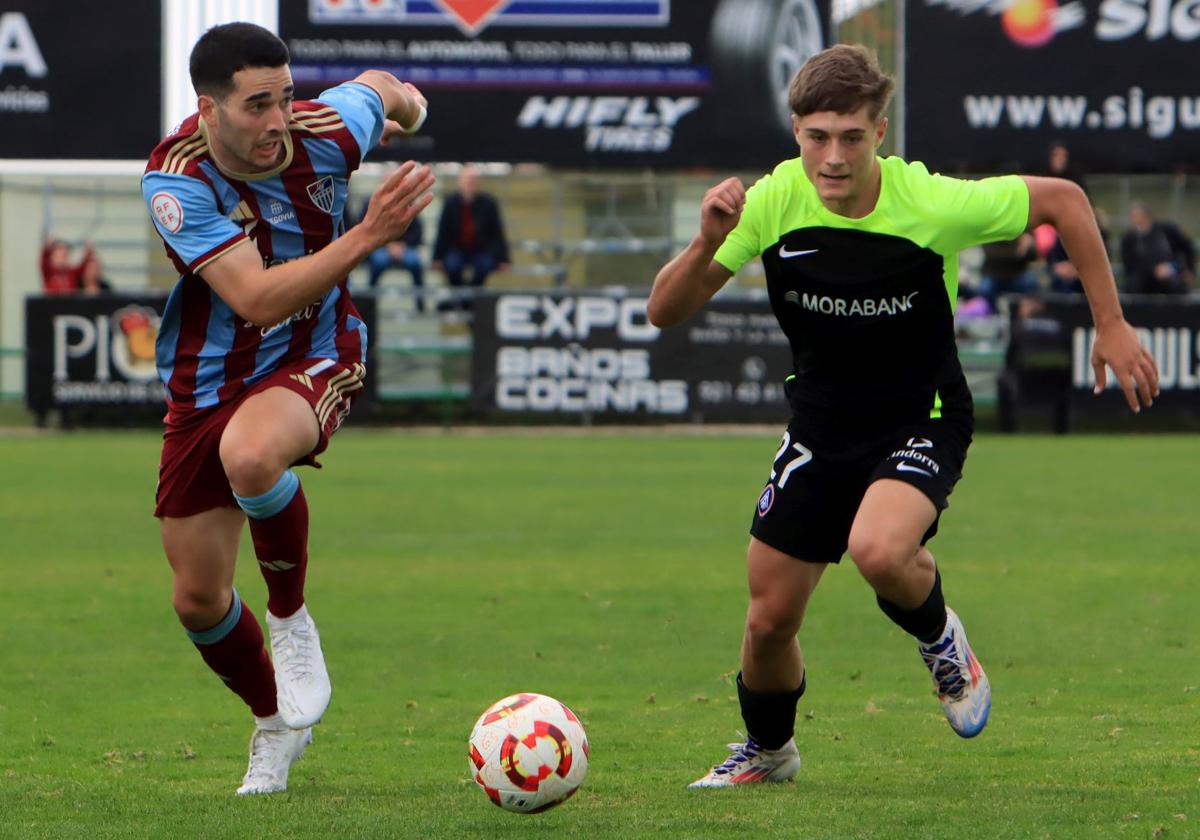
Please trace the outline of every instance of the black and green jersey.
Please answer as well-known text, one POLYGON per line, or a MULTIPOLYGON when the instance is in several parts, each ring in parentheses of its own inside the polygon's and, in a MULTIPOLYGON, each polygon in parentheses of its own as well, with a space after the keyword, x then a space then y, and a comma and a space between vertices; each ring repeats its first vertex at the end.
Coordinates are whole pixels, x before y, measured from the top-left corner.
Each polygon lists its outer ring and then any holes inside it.
POLYGON ((892 157, 879 160, 882 173, 881 193, 874 211, 859 220, 840 216, 825 208, 797 158, 782 163, 748 190, 744 214, 714 258, 733 273, 754 256, 763 258, 770 302, 792 349, 795 377, 791 391, 793 410, 817 424, 892 425, 952 412, 970 418, 971 400, 956 352, 953 315, 957 292, 957 254, 968 246, 1016 238, 1027 226, 1030 196, 1022 178, 1009 176, 970 181, 930 174, 923 164, 892 157))

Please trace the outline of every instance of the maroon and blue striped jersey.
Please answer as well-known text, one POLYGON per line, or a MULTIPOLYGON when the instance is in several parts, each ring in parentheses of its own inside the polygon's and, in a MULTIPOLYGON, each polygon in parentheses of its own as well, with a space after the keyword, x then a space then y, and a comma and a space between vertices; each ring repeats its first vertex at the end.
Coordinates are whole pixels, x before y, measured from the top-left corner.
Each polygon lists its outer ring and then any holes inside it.
POLYGON ((344 233, 343 214, 348 195, 349 176, 380 138, 385 117, 379 95, 367 86, 350 82, 323 92, 316 101, 294 101, 291 121, 283 137, 285 158, 273 171, 243 175, 227 170, 212 156, 203 122, 196 113, 181 123, 152 153, 142 181, 143 196, 170 258, 180 274, 163 313, 156 349, 157 367, 172 413, 224 404, 286 363, 305 358, 329 358, 348 365, 365 363, 368 335, 350 298, 346 278, 322 297, 274 326, 260 327, 237 315, 198 274, 205 266, 249 238, 267 267, 314 253, 344 233))

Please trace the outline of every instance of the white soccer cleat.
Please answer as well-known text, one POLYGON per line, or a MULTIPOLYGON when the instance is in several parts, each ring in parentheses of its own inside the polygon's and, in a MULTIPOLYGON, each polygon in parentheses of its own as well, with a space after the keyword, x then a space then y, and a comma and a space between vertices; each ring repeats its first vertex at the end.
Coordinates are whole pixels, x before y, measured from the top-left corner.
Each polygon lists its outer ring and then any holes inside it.
POLYGON ((700 778, 688 785, 689 788, 708 788, 727 787, 741 784, 783 782, 792 780, 800 769, 801 760, 793 738, 777 750, 765 750, 748 737, 747 742, 728 744, 731 754, 727 759, 700 778))
POLYGON ((987 723, 991 702, 990 683, 968 642, 963 625, 954 611, 948 608, 946 626, 941 639, 931 645, 919 644, 919 650, 933 678, 937 694, 949 723, 956 733, 965 739, 978 735, 987 723))
MULTIPOLYGON (((276 793, 286 790, 290 768, 303 754, 312 737, 311 729, 263 728, 261 720, 251 739, 249 765, 241 785, 237 790, 238 796, 276 793)), ((273 723, 283 726, 277 715, 273 723)))
POLYGON ((321 649, 319 635, 306 607, 302 606, 295 614, 285 619, 277 618, 268 611, 267 616, 276 681, 278 710, 285 724, 292 729, 304 729, 318 723, 328 706, 331 696, 331 685, 321 649))

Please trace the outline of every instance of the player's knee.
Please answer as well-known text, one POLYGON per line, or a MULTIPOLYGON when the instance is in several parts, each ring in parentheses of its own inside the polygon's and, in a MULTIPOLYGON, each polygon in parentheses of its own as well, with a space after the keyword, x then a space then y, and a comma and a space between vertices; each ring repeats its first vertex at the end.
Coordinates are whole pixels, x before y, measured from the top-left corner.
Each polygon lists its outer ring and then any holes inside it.
POLYGON ((232 592, 229 588, 216 587, 212 588, 176 585, 173 595, 173 606, 180 621, 187 629, 195 631, 204 630, 219 624, 229 610, 232 598, 232 592))
POLYGON ((912 552, 907 545, 901 545, 878 532, 852 532, 848 545, 848 553, 864 578, 870 582, 888 580, 900 574, 911 558, 912 552))
POLYGON ((223 438, 220 450, 221 461, 227 477, 235 492, 241 495, 257 495, 270 489, 278 479, 281 472, 285 468, 263 443, 252 441, 228 441, 223 438))
POLYGON ((752 601, 747 617, 746 626, 746 635, 751 645, 757 648, 763 647, 774 648, 790 644, 795 638, 799 630, 802 617, 793 610, 787 609, 780 605, 764 602, 752 601))

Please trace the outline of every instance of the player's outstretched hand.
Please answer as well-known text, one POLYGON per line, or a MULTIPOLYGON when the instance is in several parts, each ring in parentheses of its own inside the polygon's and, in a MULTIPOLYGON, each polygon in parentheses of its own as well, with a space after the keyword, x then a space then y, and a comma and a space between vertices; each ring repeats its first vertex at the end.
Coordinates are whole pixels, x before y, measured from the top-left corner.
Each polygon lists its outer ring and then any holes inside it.
POLYGON ((701 237, 712 246, 719 247, 738 222, 745 204, 746 190, 738 178, 729 178, 708 190, 701 203, 701 237))
POLYGON ((1138 413, 1142 405, 1150 407, 1154 397, 1159 395, 1159 380, 1157 367, 1153 357, 1138 341, 1134 328, 1126 320, 1121 319, 1103 328, 1097 328, 1097 334, 1091 357, 1096 382, 1095 393, 1100 394, 1107 385, 1106 365, 1112 369, 1132 411, 1138 413))
POLYGON ((429 191, 436 179, 429 167, 408 160, 388 177, 371 196, 362 224, 380 244, 400 238, 406 231, 416 215, 431 203, 433 196, 429 191))

